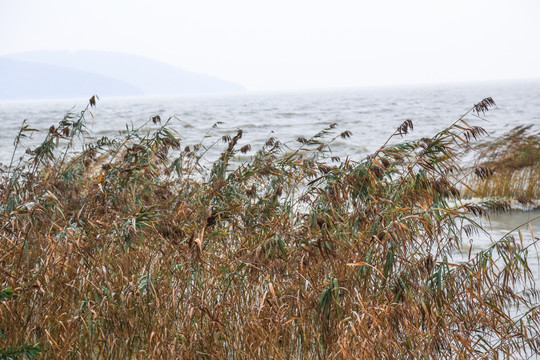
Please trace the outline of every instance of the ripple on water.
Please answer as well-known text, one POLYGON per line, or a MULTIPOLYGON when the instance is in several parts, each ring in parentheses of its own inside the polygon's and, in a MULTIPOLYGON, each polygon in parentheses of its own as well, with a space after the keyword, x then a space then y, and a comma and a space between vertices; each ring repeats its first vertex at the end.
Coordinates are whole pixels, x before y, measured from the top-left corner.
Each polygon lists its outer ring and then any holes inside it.
MULTIPOLYGON (((336 150, 364 153, 356 150, 364 147, 372 151, 378 148, 403 120, 412 119, 415 125, 414 132, 406 138, 415 138, 429 136, 449 125, 470 107, 484 97, 492 96, 498 106, 485 115, 489 122, 478 120, 478 125, 484 126, 494 137, 514 126, 522 124, 539 123, 540 104, 537 100, 540 96, 540 82, 529 82, 485 83, 473 85, 427 86, 323 91, 319 92, 262 94, 250 93, 235 95, 224 95, 135 98, 101 98, 97 107, 92 110, 94 117, 89 123, 92 130, 100 134, 114 135, 127 124, 139 127, 153 115, 159 114, 163 120, 175 115, 181 120, 171 121, 171 126, 177 128, 186 142, 198 142, 216 121, 224 121, 223 131, 235 131, 238 127, 250 130, 243 136, 257 149, 259 139, 265 139, 272 131, 285 142, 299 136, 309 137, 333 122, 339 123, 338 131, 349 130, 354 134, 347 144, 333 145, 336 150)), ((76 114, 85 106, 87 99, 70 100, 0 102, 0 116, 4 130, 0 136, 0 161, 4 162, 11 153, 11 144, 24 118, 28 123, 44 132, 24 141, 29 146, 35 145, 42 139, 50 125, 57 123, 69 110, 76 114)))

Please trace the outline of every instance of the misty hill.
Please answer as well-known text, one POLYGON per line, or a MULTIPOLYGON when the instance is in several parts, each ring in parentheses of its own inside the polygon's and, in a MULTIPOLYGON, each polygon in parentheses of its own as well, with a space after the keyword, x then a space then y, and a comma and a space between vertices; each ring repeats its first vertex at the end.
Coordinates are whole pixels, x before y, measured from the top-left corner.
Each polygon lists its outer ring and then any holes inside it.
POLYGON ((0 58, 0 99, 33 99, 56 98, 84 97, 94 94, 102 94, 106 96, 118 96, 143 95, 142 91, 134 86, 113 78, 93 73, 52 65, 0 58))
POLYGON ((0 98, 43 98, 88 96, 94 93, 103 96, 152 95, 241 91, 245 90, 242 86, 207 75, 194 73, 160 62, 139 56, 117 53, 90 51, 36 51, 0 57, 0 98))

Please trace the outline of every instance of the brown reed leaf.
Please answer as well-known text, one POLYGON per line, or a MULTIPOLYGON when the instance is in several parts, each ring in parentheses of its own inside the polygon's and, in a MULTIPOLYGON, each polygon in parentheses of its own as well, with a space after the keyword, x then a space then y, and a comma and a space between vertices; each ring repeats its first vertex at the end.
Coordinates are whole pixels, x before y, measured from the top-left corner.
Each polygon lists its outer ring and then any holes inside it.
POLYGON ((202 253, 203 249, 202 244, 203 246, 204 236, 205 228, 203 228, 199 233, 198 237, 194 240, 197 245, 199 249, 200 253, 202 253))

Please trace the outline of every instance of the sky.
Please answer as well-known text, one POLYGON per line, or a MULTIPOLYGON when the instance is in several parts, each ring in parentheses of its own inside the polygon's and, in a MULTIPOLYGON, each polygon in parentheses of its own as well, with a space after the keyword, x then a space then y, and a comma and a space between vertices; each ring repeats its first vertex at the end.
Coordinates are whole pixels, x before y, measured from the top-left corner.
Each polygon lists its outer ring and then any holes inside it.
POLYGON ((377 85, 434 83, 487 80, 540 78, 540 0, 325 0, 275 0, 269 1, 247 0, 153 0, 149 1, 129 0, 0 0, 0 56, 20 52, 40 50, 99 50, 141 55, 191 71, 211 75, 243 85, 250 90, 283 90, 357 87, 377 85))

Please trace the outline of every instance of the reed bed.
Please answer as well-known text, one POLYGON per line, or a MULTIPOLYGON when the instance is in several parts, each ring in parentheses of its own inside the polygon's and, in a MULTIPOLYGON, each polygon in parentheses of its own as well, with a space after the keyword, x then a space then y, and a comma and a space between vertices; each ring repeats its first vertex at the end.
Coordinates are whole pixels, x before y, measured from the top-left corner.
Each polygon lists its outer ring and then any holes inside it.
MULTIPOLYGON (((383 146, 360 163, 331 156, 332 141, 352 135, 332 124, 310 138, 299 138, 296 146, 270 138, 256 152, 249 145, 239 146, 243 131, 220 138, 208 137, 199 144, 183 144, 168 122, 154 116, 141 128, 128 128, 124 136, 92 140, 85 122, 97 100, 93 96, 87 108, 78 114, 70 114, 48 130, 43 143, 4 169, 0 189, 0 358, 37 357, 45 359, 137 359, 160 358, 210 359, 477 359, 516 358, 540 352, 538 294, 526 257, 538 240, 508 235, 462 262, 454 262, 451 255, 461 248, 462 238, 481 230, 470 216, 485 216, 489 210, 507 210, 505 202, 462 203, 454 175, 459 171, 460 151, 483 133, 483 129, 466 124, 466 115, 432 137, 383 146), (209 162, 204 156, 209 146, 219 146, 224 148, 218 159, 209 162), (240 154, 251 153, 249 160, 237 161, 240 154)), ((15 141, 16 149, 34 130, 24 123, 15 141)), ((409 119, 399 126, 392 137, 404 136, 414 128, 409 119)), ((473 107, 469 112, 485 112, 494 103, 489 97, 473 107)))
POLYGON ((540 200, 540 134, 532 129, 532 125, 518 126, 496 139, 482 142, 474 147, 475 153, 475 164, 474 171, 476 176, 470 176, 467 182, 470 187, 463 189, 463 196, 467 198, 473 197, 513 199, 525 206, 538 205, 540 200))

